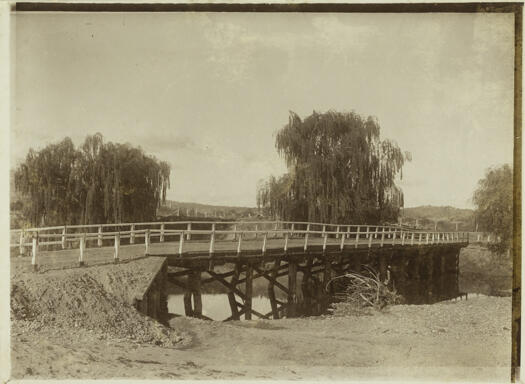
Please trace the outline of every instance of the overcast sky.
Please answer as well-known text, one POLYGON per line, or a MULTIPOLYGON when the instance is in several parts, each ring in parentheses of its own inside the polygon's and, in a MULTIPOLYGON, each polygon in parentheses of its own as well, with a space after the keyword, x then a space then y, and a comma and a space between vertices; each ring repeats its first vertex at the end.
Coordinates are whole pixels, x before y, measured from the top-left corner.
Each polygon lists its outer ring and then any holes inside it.
POLYGON ((68 136, 78 145, 86 135, 101 132, 106 140, 140 145, 146 152, 172 164, 170 199, 215 204, 254 206, 257 180, 286 172, 284 162, 275 151, 273 134, 287 123, 289 109, 304 117, 314 110, 322 112, 331 109, 376 116, 380 122, 382 137, 395 140, 402 149, 412 153, 413 160, 405 168, 401 184, 405 194, 405 207, 427 204, 471 207, 471 195, 487 167, 512 162, 513 134, 513 14, 279 14, 195 13, 109 14, 68 13, 64 14, 20 14, 15 17, 16 46, 11 139, 11 165, 24 158, 30 146, 37 149, 68 136))

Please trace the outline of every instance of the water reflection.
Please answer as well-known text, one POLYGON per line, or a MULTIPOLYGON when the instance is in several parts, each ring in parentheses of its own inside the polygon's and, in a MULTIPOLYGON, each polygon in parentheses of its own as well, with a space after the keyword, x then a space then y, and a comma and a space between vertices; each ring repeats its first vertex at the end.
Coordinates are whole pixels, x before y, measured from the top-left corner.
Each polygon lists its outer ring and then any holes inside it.
MULTIPOLYGON (((228 297, 226 294, 202 294, 202 302, 203 304, 202 309, 203 315, 213 319, 214 320, 223 320, 231 316, 231 312, 228 297)), ((180 294, 168 295, 168 309, 169 313, 180 315, 184 315, 184 310, 183 295, 180 294)), ((252 308, 256 311, 265 314, 271 311, 271 306, 269 298, 262 295, 252 297, 252 308)), ((244 319, 244 315, 242 315, 240 319, 244 319)))
MULTIPOLYGON (((486 290, 480 291, 478 285, 472 283, 473 279, 458 276, 454 273, 447 273, 433 277, 422 275, 418 277, 407 275, 405 279, 398 277, 393 279, 391 288, 395 288, 398 293, 404 298, 403 302, 407 304, 431 304, 443 301, 465 298, 465 294, 493 294, 494 290, 486 290)), ((212 289, 202 294, 203 307, 203 315, 216 320, 223 320, 231 316, 230 304, 225 289, 212 289)), ((271 310, 271 305, 267 293, 267 283, 259 279, 253 282, 256 294, 252 299, 252 305, 253 309, 263 314, 268 314, 271 310)), ((324 314, 332 301, 328 297, 322 306, 318 305, 307 308, 302 297, 301 291, 299 288, 297 293, 298 299, 297 316, 315 315, 324 314)), ((183 293, 179 291, 168 296, 168 311, 173 314, 184 315, 183 293)), ((277 291, 277 299, 283 302, 287 301, 283 292, 277 291)), ((240 319, 245 319, 243 314, 240 319)))

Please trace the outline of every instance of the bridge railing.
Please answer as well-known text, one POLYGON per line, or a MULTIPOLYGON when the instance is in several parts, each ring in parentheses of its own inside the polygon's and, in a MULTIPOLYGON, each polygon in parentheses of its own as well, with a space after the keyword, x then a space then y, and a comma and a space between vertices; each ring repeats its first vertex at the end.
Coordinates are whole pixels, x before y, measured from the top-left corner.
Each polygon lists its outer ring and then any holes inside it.
POLYGON ((292 235, 304 231, 328 233, 334 234, 338 237, 344 235, 348 238, 357 236, 358 233, 374 233, 376 237, 378 233, 386 232, 389 238, 398 233, 404 232, 403 228, 391 225, 374 225, 336 224, 309 222, 271 221, 235 221, 229 222, 219 221, 176 221, 170 222, 119 223, 57 226, 37 228, 15 229, 10 232, 11 237, 10 244, 11 248, 19 247, 22 254, 24 247, 32 246, 32 239, 36 236, 39 246, 61 245, 64 249, 68 243, 78 242, 79 237, 85 236, 89 240, 96 238, 100 247, 108 237, 118 233, 124 238, 131 239, 132 243, 135 238, 144 237, 144 230, 150 229, 152 237, 158 237, 162 242, 166 234, 170 233, 170 229, 185 230, 189 241, 193 235, 206 234, 206 232, 197 233, 195 229, 204 230, 207 225, 210 231, 228 228, 230 234, 236 231, 245 231, 249 230, 258 231, 273 230, 274 234, 279 231, 290 230, 292 235))
POLYGON ((99 248, 105 245, 114 246, 114 260, 119 261, 121 240, 126 239, 130 245, 135 244, 138 239, 144 239, 145 254, 149 254, 153 237, 161 243, 167 241, 177 241, 176 252, 181 256, 187 252, 185 242, 207 244, 199 252, 213 254, 216 250, 216 242, 230 242, 229 250, 241 254, 243 250, 243 241, 257 241, 263 254, 270 248, 287 251, 290 246, 301 247, 306 251, 315 246, 324 250, 338 248, 342 250, 348 247, 382 247, 386 245, 417 246, 438 244, 469 243, 469 232, 433 232, 413 230, 408 231, 396 226, 366 225, 350 225, 298 222, 265 221, 253 222, 193 222, 163 222, 51 227, 12 231, 19 236, 19 243, 10 246, 20 248, 20 254, 24 253, 25 247, 30 247, 33 267, 38 266, 38 254, 42 247, 69 248, 79 246, 79 265, 84 264, 86 247, 94 242, 99 248), (27 235, 31 235, 31 242, 24 241, 27 235))

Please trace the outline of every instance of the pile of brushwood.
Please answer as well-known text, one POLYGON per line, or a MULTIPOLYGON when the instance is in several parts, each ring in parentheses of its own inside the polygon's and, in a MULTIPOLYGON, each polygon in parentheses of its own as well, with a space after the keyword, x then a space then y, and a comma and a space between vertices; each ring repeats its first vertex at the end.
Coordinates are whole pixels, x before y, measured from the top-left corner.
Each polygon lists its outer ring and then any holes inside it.
POLYGON ((341 312, 344 306, 344 312, 359 313, 366 312, 369 308, 381 310, 387 306, 401 303, 402 297, 396 292, 395 288, 389 288, 390 278, 389 272, 385 281, 381 280, 378 273, 370 267, 365 267, 363 273, 348 273, 344 275, 335 277, 329 281, 325 288, 326 291, 331 293, 337 302, 336 306, 336 312, 341 312))

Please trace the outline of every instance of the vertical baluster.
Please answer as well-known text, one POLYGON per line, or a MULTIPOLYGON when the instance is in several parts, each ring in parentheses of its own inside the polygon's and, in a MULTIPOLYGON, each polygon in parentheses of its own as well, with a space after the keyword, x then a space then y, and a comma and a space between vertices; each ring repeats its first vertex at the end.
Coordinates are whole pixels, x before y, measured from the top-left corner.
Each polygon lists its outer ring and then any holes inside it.
POLYGON ((158 241, 163 242, 164 242, 165 225, 163 222, 160 227, 160 240, 158 241))
POLYGON ((145 234, 145 254, 148 255, 150 250, 150 229, 146 229, 145 234))
POLYGON ((119 261, 119 257, 120 241, 120 233, 116 233, 118 234, 115 234, 114 243, 114 261, 117 262, 119 261))
POLYGON ((133 224, 131 224, 130 231, 130 244, 134 244, 135 242, 135 225, 133 224))
POLYGON ((237 250, 237 255, 240 256, 241 252, 242 236, 242 231, 239 235, 238 239, 237 250))
POLYGON ((87 235, 83 234, 80 239, 79 249, 80 253, 79 258, 79 265, 82 266, 84 265, 84 254, 85 248, 86 236, 87 235))
POLYGON ((266 232, 265 231, 263 239, 262 252, 263 256, 266 252, 267 240, 268 233, 266 232))
POLYGON ((360 226, 357 226, 356 236, 355 243, 355 248, 358 248, 360 233, 360 226))
POLYGON ((383 247, 384 245, 385 233, 385 229, 383 226, 382 230, 381 241, 380 246, 383 247))
POLYGON ((37 261, 38 245, 38 239, 37 241, 38 232, 37 235, 33 235, 32 240, 32 259, 31 263, 32 263, 33 270, 36 270, 38 265, 37 261))
POLYGON ((306 233, 305 233, 304 250, 306 251, 308 246, 308 242, 309 232, 310 224, 308 224, 307 227, 306 233))
POLYGON ((66 247, 66 226, 64 226, 62 232, 61 245, 62 249, 65 249, 66 247))
MULTIPOLYGON (((285 234, 284 251, 286 254, 288 247, 288 243, 289 235, 287 231, 285 234)), ((293 228, 293 223, 292 226, 293 228)))
POLYGON ((343 232, 341 235, 340 249, 343 250, 344 248, 345 239, 345 235, 343 232))
POLYGON ((102 226, 99 226, 98 228, 97 245, 98 247, 102 247, 103 243, 102 226))
POLYGON ((210 241, 209 252, 211 254, 215 253, 214 252, 215 234, 215 224, 213 224, 212 229, 210 241))
POLYGON ((324 232, 323 237, 323 253, 327 252, 326 251, 327 241, 327 236, 326 232, 324 232))
POLYGON ((182 231, 180 232, 179 241, 179 255, 182 256, 183 252, 184 241, 185 235, 184 231, 182 231))
POLYGON ((192 227, 191 222, 187 224, 187 231, 186 240, 191 240, 191 229, 192 227))

